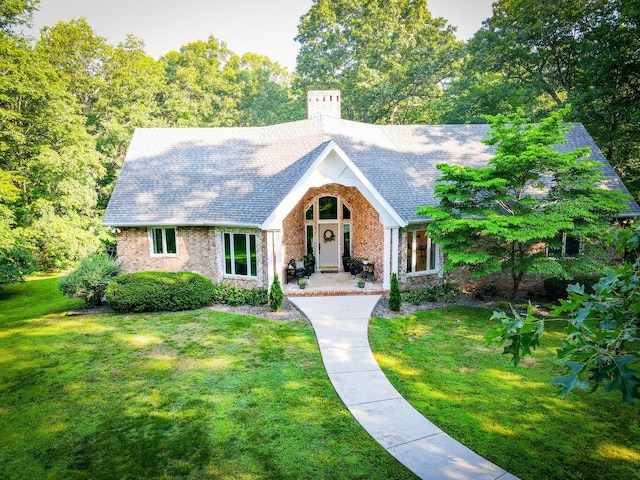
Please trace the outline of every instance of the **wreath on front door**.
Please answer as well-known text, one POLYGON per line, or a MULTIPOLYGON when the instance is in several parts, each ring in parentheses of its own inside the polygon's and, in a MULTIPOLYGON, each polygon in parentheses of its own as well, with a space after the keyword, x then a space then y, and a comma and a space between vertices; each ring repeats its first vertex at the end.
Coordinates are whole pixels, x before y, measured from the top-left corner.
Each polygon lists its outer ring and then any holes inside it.
POLYGON ((335 238, 335 236, 332 230, 328 229, 323 233, 324 243, 333 241, 335 238))

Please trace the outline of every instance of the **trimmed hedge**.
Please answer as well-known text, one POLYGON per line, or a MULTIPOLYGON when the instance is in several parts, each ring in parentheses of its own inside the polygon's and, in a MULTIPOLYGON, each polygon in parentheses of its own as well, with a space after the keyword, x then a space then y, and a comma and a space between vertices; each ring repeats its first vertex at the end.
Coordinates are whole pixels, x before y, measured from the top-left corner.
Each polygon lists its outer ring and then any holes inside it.
POLYGON ((260 306, 268 303, 268 293, 266 289, 262 288, 253 288, 251 289, 243 288, 227 283, 220 283, 213 286, 213 303, 227 304, 233 306, 247 305, 254 306, 260 306))
POLYGON ((458 285, 453 283, 446 283, 438 285, 417 289, 407 290, 402 292, 402 300, 417 306, 423 303, 441 301, 450 302, 454 301, 455 297, 460 293, 460 289, 458 285))
POLYGON ((547 278, 543 281, 543 284, 546 296, 551 299, 566 299, 568 295, 567 288, 570 284, 582 284, 585 288, 585 292, 589 293, 593 291, 592 288, 599 281, 600 277, 598 276, 592 276, 585 275, 581 276, 578 276, 572 279, 563 279, 555 277, 547 278))
POLYGON ((106 294, 107 303, 116 311, 131 312, 177 311, 199 309, 211 304, 213 296, 213 284, 210 279, 192 272, 167 272, 145 271, 119 276, 107 287, 106 294))

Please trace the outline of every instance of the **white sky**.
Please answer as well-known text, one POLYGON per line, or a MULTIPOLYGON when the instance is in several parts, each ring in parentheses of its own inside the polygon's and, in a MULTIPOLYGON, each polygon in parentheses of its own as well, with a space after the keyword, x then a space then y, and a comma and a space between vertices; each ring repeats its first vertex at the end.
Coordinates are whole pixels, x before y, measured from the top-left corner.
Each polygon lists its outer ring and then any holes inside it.
MULTIPOLYGON (((105 37, 110 44, 116 45, 125 39, 126 34, 132 34, 144 41, 146 53, 156 58, 187 43, 198 40, 205 40, 211 35, 226 43, 233 52, 239 54, 250 52, 261 54, 279 62, 293 71, 299 44, 294 40, 300 18, 312 5, 312 0, 41 0, 39 10, 34 16, 34 27, 37 32, 43 26, 52 26, 61 21, 65 22, 84 17, 97 35, 105 37)), ((445 17, 450 23, 458 28, 458 38, 465 40, 469 38, 480 28, 482 21, 491 15, 491 0, 427 0, 432 15, 445 17)))

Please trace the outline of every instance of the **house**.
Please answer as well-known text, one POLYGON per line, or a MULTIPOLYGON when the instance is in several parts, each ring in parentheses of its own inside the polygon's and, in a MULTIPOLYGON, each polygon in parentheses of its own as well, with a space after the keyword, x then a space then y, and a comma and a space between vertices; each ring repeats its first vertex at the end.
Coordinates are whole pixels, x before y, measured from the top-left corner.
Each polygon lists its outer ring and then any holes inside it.
MULTIPOLYGON (((340 119, 340 91, 317 91, 308 93, 308 119, 264 127, 212 128, 141 128, 135 132, 102 222, 117 231, 117 252, 124 272, 147 270, 190 270, 206 276, 216 282, 227 281, 248 287, 269 287, 276 273, 283 279, 289 259, 301 259, 310 251, 316 259, 316 271, 336 271, 341 268, 343 256, 366 257, 375 267, 375 276, 388 290, 392 273, 396 273, 401 283, 437 282, 442 276, 440 251, 426 234, 428 219, 416 215, 416 207, 436 202, 434 188, 440 163, 483 167, 492 156, 493 147, 483 144, 488 125, 373 125, 340 119)), ((576 124, 567 134, 568 143, 559 146, 560 151, 590 146, 593 158, 603 162, 606 186, 629 193, 581 124, 576 124)), ((631 201, 625 216, 633 217, 640 213, 638 205, 631 201)))

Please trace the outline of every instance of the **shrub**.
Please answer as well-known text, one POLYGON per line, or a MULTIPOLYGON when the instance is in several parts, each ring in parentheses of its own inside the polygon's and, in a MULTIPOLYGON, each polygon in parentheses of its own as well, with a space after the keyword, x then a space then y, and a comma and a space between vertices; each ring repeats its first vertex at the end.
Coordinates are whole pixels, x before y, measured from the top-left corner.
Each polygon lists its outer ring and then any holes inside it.
POLYGON ((269 295, 269 299, 270 307, 271 311, 277 311, 281 310, 283 302, 283 294, 279 278, 277 274, 275 274, 274 278, 269 295))
POLYGON ((398 280, 397 276, 394 272, 391 277, 390 289, 389 304, 389 308, 393 311, 399 311, 402 303, 402 298, 400 293, 398 280))
POLYGON ((61 292, 72 298, 77 297, 82 298, 88 306, 97 306, 101 304, 108 285, 112 280, 118 276, 120 272, 120 268, 116 260, 105 254, 96 254, 82 260, 80 264, 76 270, 58 280, 58 287, 61 292))
POLYGON ((475 295, 475 299, 482 300, 487 297, 494 297, 498 296, 498 290, 495 285, 490 283, 485 285, 478 290, 475 295))
POLYGON ((207 278, 193 272, 155 272, 147 271, 123 275, 115 279, 107 288, 106 293, 107 303, 117 311, 132 312, 175 311, 198 309, 210 304, 213 296, 213 283, 207 278))
POLYGON ((256 306, 268 304, 268 294, 266 289, 260 288, 255 288, 249 289, 243 288, 227 283, 220 283, 213 286, 213 302, 216 303, 227 304, 233 306, 247 305, 256 306))
POLYGON ((455 296, 459 294, 460 290, 458 284, 448 283, 444 283, 444 284, 421 288, 417 289, 407 290, 402 293, 402 299, 416 306, 420 305, 424 302, 430 302, 441 301, 450 302, 454 300, 455 296))
POLYGON ((556 277, 546 278, 543 282, 543 286, 547 297, 551 299, 566 299, 568 295, 567 288, 570 284, 582 284, 585 288, 585 292, 591 292, 594 285, 599 281, 599 277, 595 276, 582 275, 584 276, 577 276, 573 279, 564 279, 556 277))

